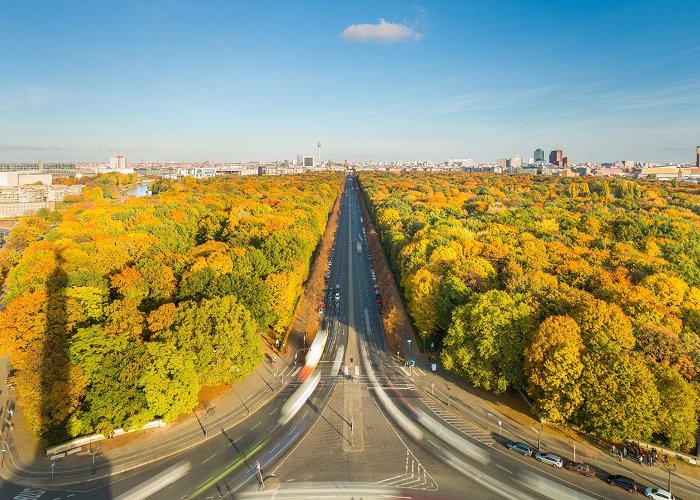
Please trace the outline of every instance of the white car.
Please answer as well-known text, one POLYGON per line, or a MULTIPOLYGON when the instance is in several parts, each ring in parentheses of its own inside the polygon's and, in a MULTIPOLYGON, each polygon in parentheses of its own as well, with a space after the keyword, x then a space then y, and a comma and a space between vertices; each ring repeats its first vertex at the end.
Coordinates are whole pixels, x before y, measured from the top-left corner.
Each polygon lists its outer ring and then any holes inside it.
POLYGON ((551 465, 555 467, 563 467, 563 462, 562 458, 554 454, 550 453, 545 453, 535 452, 534 458, 544 463, 551 465))
POLYGON ((660 500, 675 500, 675 498, 669 491, 659 488, 655 488, 647 487, 644 492, 645 496, 651 499, 660 500))

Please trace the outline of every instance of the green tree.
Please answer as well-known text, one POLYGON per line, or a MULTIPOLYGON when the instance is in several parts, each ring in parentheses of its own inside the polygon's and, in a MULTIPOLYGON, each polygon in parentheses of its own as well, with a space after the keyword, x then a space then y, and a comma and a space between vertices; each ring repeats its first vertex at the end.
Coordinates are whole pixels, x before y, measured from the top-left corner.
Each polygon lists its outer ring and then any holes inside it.
POLYGON ((532 332, 531 309, 522 301, 522 297, 497 290, 492 290, 475 297, 468 303, 455 309, 453 315, 453 322, 444 341, 444 348, 442 358, 445 368, 464 376, 474 385, 497 393, 504 392, 508 386, 524 387, 523 363, 522 356, 524 346, 529 343, 532 332))
POLYGON ((586 369, 582 372, 580 383, 583 396, 583 403, 579 408, 573 420, 585 430, 605 439, 618 440, 628 439, 639 440, 649 439, 658 426, 657 419, 657 410, 660 404, 660 398, 653 375, 647 366, 635 357, 625 353, 615 353, 602 351, 594 353, 586 352, 581 359, 586 369))
POLYGON ((689 450, 695 442, 698 428, 699 395, 695 389, 679 375, 677 371, 670 367, 657 364, 654 369, 658 391, 660 396, 660 404, 657 410, 658 420, 657 431, 663 434, 668 445, 675 449, 684 449, 689 450))

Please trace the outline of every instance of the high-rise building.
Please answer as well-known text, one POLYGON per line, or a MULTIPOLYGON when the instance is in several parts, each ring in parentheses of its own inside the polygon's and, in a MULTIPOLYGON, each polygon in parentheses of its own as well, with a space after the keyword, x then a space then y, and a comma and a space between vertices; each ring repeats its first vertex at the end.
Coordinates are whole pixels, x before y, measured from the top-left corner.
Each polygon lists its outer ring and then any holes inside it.
POLYGON ((700 169, 700 146, 696 146, 696 168, 700 169))
POLYGON ((552 150, 549 155, 549 163, 550 163, 557 166, 561 168, 563 165, 563 155, 562 150, 558 149, 556 150, 552 150))
POLYGON ((544 160, 545 156, 545 153, 543 149, 539 148, 537 148, 534 152, 534 161, 544 160))
POLYGON ((570 163, 570 158, 567 156, 563 158, 563 166, 564 168, 568 168, 571 166, 570 163))
POLYGON ((110 169, 126 169, 126 159, 124 156, 118 155, 110 157, 109 165, 110 169))
POLYGON ((497 166, 502 168, 506 168, 508 163, 508 159, 498 159, 497 162, 497 166))

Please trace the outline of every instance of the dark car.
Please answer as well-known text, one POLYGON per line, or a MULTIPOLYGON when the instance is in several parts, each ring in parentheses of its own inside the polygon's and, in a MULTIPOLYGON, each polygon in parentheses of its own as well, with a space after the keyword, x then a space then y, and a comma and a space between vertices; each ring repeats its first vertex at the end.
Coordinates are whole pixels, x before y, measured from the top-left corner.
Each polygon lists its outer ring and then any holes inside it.
POLYGON ((630 492, 636 492, 636 486, 634 481, 630 478, 625 476, 619 475, 610 475, 606 480, 609 484, 618 486, 630 492))
POLYGON ((590 466, 588 464, 582 463, 567 462, 564 467, 568 470, 574 471, 586 477, 595 477, 595 470, 590 466))
POLYGON ((533 448, 526 444, 521 442, 510 442, 510 441, 506 443, 506 447, 512 450, 522 454, 526 456, 531 456, 533 453, 533 448))

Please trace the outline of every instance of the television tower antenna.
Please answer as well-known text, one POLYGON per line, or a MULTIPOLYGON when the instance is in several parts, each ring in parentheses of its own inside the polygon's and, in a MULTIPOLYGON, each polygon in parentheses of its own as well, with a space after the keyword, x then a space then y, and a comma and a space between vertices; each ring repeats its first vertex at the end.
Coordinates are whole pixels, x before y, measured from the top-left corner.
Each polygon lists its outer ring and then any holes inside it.
POLYGON ((318 155, 317 153, 318 159, 318 166, 321 167, 321 143, 319 139, 317 146, 318 155))

